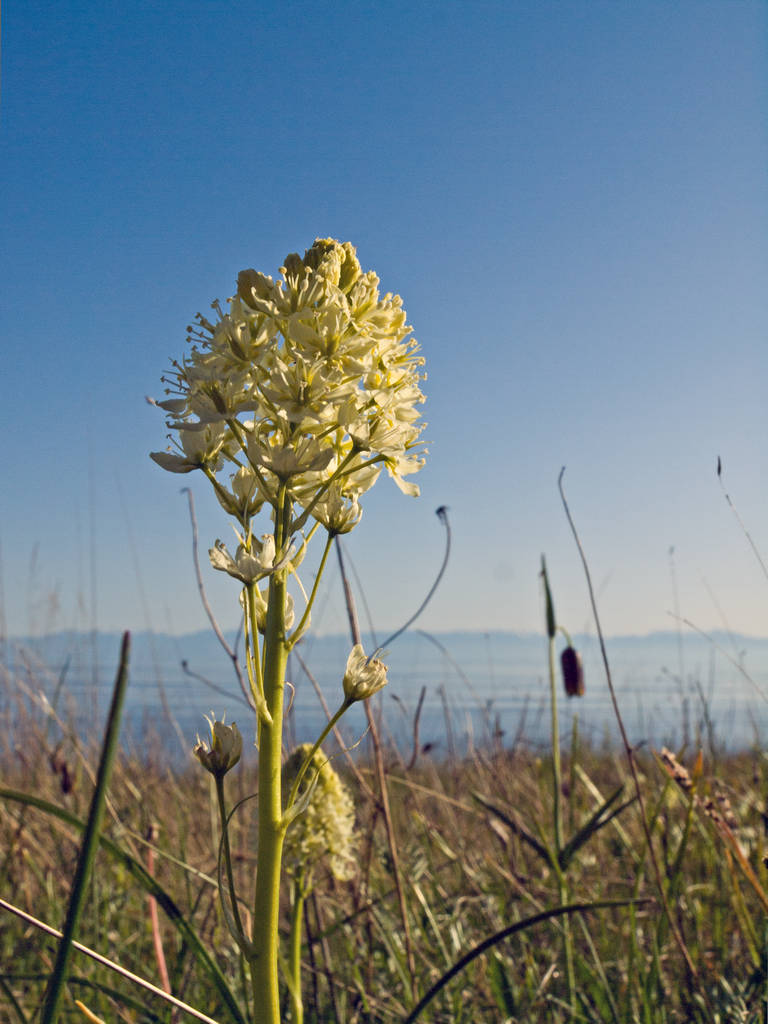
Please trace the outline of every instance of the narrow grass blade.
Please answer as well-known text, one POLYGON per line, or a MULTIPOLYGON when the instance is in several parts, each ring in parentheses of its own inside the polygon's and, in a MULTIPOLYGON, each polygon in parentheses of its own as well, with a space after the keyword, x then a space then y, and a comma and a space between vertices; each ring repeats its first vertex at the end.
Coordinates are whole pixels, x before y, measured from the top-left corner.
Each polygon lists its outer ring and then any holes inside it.
MULTIPOLYGON (((219 996, 226 1006, 234 1024, 246 1024, 246 1020, 235 999, 221 970, 203 945, 196 932, 171 897, 146 870, 143 865, 106 836, 101 835, 100 845, 129 872, 131 876, 154 898, 187 944, 191 952, 208 973, 219 996)), ((13 801, 36 808, 76 828, 83 829, 83 822, 68 811, 40 798, 14 790, 0 788, 0 798, 13 801)))
POLYGON ((130 646, 130 635, 127 631, 123 636, 119 666, 114 686, 94 792, 74 878, 66 917, 51 978, 47 989, 41 1014, 41 1024, 55 1024, 65 989, 72 952, 72 942, 78 926, 86 894, 86 889, 98 847, 108 787, 118 747, 119 730, 123 703, 128 680, 128 669, 130 646))
POLYGON ((624 790, 624 784, 621 784, 593 813, 564 846, 558 856, 560 867, 565 870, 573 857, 581 847, 595 833, 635 802, 636 797, 630 798, 609 814, 608 812, 612 804, 617 800, 624 790))
MULTIPOLYGON (((73 939, 72 948, 96 961, 148 991, 153 995, 180 1009, 206 1024, 218 1024, 215 1020, 171 995, 113 961, 73 939)), ((62 933, 22 910, 0 898, 0 907, 13 913, 47 934, 60 938, 62 933)), ((101 986, 88 982, 88 987, 107 992, 117 1000, 121 998, 120 994, 101 986)), ((140 1005, 132 1000, 125 1001, 134 1008, 140 1005)))
POLYGON ((15 1012, 19 1021, 23 1024, 29 1024, 29 1019, 24 1012, 21 1006, 4 978, 0 978, 0 989, 7 998, 9 1004, 15 1012))
POLYGON ((490 987, 500 1011, 508 1018, 514 1017, 517 1008, 514 997, 514 989, 505 965, 502 958, 495 952, 489 959, 488 964, 490 987))
POLYGON ((428 991, 405 1018, 402 1024, 413 1024, 438 993, 457 975, 468 965, 488 950, 507 938, 540 923, 570 914, 641 903, 653 902, 653 899, 635 899, 613 900, 571 904, 554 908, 524 919, 504 928, 481 942, 459 959, 428 991))
POLYGON ((527 830, 522 824, 512 817, 510 812, 501 808, 478 792, 473 791, 471 795, 476 802, 480 804, 497 817, 536 852, 546 864, 552 865, 552 856, 548 848, 527 830))

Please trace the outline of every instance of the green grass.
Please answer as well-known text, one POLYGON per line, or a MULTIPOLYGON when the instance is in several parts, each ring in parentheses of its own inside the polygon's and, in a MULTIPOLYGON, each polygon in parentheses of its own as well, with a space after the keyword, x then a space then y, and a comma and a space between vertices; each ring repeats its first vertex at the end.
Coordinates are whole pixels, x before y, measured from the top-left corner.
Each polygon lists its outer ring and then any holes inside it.
MULTIPOLYGON (((432 1022, 579 1021, 644 1022, 764 1020, 767 880, 763 859, 767 761, 761 752, 710 755, 696 771, 694 752, 683 758, 693 776, 694 790, 683 790, 649 751, 639 761, 643 800, 672 922, 665 915, 627 765, 620 753, 580 746, 575 759, 562 749, 563 831, 566 842, 623 783, 618 815, 590 832, 566 865, 570 904, 623 903, 570 915, 577 1002, 571 1013, 563 960, 563 917, 546 917, 560 905, 558 877, 545 853, 552 845, 552 759, 521 744, 513 751, 487 750, 468 760, 434 761, 424 754, 408 769, 409 754, 387 750, 386 777, 415 966, 412 977, 373 767, 360 758, 345 778, 356 797, 359 871, 353 881, 341 883, 321 872, 305 911, 305 1022, 432 1022), (415 1019, 411 1015, 418 1001, 436 984, 440 989, 415 1019), (733 815, 728 826, 721 795, 728 796, 733 815), (530 918, 538 922, 517 930, 512 927, 530 918)), ((226 926, 216 891, 218 820, 208 775, 194 762, 175 772, 156 759, 139 763, 123 755, 114 771, 103 834, 114 844, 98 853, 77 939, 161 987, 160 947, 173 993, 222 1024, 235 1019, 192 939, 203 940, 234 998, 245 1008, 248 998, 240 953, 226 926), (150 911, 147 871, 156 879, 160 901, 156 927, 150 911)), ((50 739, 30 711, 0 749, 3 784, 68 811, 67 819, 15 799, 0 799, 0 897, 57 927, 63 923, 81 836, 73 821, 87 818, 98 750, 79 751, 71 735, 50 739)), ((0 1021, 35 1021, 56 953, 56 941, 0 910, 0 1021)), ((104 1021, 161 1022, 192 1020, 77 953, 60 1020, 84 1021, 72 999, 79 998, 104 1021)), ((250 895, 255 861, 255 801, 246 801, 232 819, 231 841, 240 892, 250 895)), ((229 806, 255 792, 254 768, 246 762, 226 776, 229 806)))

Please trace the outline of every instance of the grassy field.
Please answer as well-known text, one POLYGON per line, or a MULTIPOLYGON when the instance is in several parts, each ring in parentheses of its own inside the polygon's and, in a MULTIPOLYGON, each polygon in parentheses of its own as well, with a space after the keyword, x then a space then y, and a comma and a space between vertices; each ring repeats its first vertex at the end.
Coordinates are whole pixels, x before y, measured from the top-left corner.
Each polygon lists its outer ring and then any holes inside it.
MULTIPOLYGON (((635 1021, 761 1021, 765 1019, 768 876, 764 863, 767 761, 762 753, 679 752, 679 761, 644 749, 636 757, 641 800, 621 750, 592 750, 568 736, 561 753, 562 850, 554 857, 552 756, 519 743, 514 750, 486 749, 467 759, 439 763, 420 750, 383 749, 379 763, 364 754, 333 761, 355 797, 357 840, 355 873, 342 883, 321 868, 304 908, 304 1018, 306 1022, 378 1022, 635 1021), (551 917, 564 904, 581 908, 551 917)), ((238 1020, 224 992, 247 1007, 245 968, 220 906, 216 886, 219 826, 211 779, 196 762, 177 772, 148 755, 143 763, 120 758, 111 786, 104 835, 78 940, 223 1023, 238 1020)), ((80 748, 72 735, 16 705, 14 729, 4 729, 0 754, 4 795, 0 803, 0 896, 30 914, 61 928, 80 838, 79 822, 87 816, 98 750, 80 748), (37 804, 10 794, 11 789, 32 795, 37 804)), ((56 953, 56 940, 3 910, 0 914, 0 1021, 34 1021, 56 953)), ((61 1019, 85 1021, 73 1000, 79 999, 105 1022, 180 1022, 194 1019, 78 953, 61 1019)), ((226 777, 229 807, 245 799, 232 817, 231 840, 240 892, 249 893, 254 864, 255 770, 246 760, 226 777)))

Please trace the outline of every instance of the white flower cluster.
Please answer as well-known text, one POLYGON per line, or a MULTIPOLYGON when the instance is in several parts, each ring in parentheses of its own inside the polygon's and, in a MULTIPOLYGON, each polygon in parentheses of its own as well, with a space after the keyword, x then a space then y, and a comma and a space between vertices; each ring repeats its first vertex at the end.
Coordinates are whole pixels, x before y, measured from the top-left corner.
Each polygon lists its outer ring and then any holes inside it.
MULTIPOLYGON (((289 826, 285 841, 285 859, 287 870, 293 873, 310 870, 318 862, 326 860, 333 875, 340 880, 348 880, 355 874, 354 804, 350 793, 320 748, 314 754, 308 770, 299 789, 299 796, 303 795, 309 786, 313 787, 311 798, 307 806, 289 826)), ((304 744, 295 749, 283 767, 284 787, 288 790, 312 748, 310 744, 304 744)))
MULTIPOLYGON (((167 425, 175 434, 175 450, 151 454, 163 469, 182 474, 201 468, 211 480, 222 505, 243 527, 248 549, 250 519, 267 503, 284 515, 285 503, 304 510, 289 521, 287 541, 311 516, 333 533, 345 533, 360 520, 359 497, 373 485, 383 465, 404 493, 418 495, 417 485, 403 479, 420 469, 424 462, 418 406, 425 400, 420 388, 422 360, 398 295, 380 295, 376 273, 362 271, 352 244, 319 238, 304 256, 289 255, 277 281, 252 269, 241 272, 227 312, 215 301, 215 322, 198 314, 195 325, 189 328, 190 352, 164 379, 168 399, 158 403, 168 414, 167 425)), ((235 557, 235 575, 245 579, 269 570, 265 551, 255 557, 250 550, 235 557)), ((219 569, 229 556, 218 550, 219 569)))

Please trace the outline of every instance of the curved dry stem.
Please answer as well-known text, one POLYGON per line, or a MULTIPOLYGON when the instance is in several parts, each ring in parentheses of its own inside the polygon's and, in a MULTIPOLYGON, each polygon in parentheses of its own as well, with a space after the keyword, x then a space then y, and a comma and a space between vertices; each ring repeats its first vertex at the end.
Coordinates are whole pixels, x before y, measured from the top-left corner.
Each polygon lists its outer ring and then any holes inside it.
POLYGON ((669 905, 657 856, 652 842, 652 838, 646 815, 646 810, 632 745, 630 744, 618 703, 611 673, 603 631, 601 626, 590 572, 586 556, 565 495, 562 482, 566 467, 562 467, 558 479, 558 487, 563 505, 583 566, 597 632, 611 700, 636 792, 642 824, 660 898, 677 944, 685 961, 688 971, 694 979, 698 974, 678 924, 669 905))
POLYGON ((414 614, 397 630, 380 645, 381 649, 385 648, 404 632, 417 620, 429 603, 442 579, 449 561, 451 546, 451 530, 446 506, 439 506, 435 513, 445 527, 446 533, 446 545, 442 564, 434 581, 428 593, 414 614))
POLYGON ((209 604, 202 577, 199 561, 199 537, 193 496, 190 488, 186 487, 181 489, 187 496, 192 532, 193 562, 199 594, 207 617, 217 638, 231 661, 243 695, 249 706, 255 711, 254 704, 243 676, 238 657, 236 651, 226 640, 209 604))

